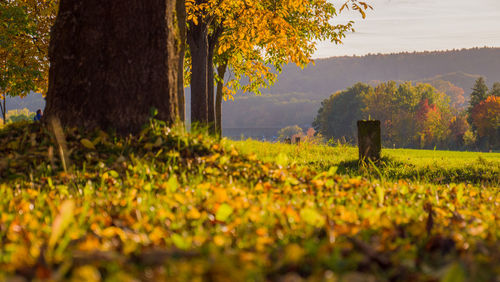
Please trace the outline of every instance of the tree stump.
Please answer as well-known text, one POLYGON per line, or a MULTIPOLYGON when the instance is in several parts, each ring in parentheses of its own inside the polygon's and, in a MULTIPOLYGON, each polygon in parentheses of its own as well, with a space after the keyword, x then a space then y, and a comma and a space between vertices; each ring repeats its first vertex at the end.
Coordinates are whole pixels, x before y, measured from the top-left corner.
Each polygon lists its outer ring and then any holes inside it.
POLYGON ((360 121, 362 120, 357 121, 358 135, 359 161, 364 161, 368 158, 374 162, 380 161, 381 149, 381 133, 380 120, 360 121))

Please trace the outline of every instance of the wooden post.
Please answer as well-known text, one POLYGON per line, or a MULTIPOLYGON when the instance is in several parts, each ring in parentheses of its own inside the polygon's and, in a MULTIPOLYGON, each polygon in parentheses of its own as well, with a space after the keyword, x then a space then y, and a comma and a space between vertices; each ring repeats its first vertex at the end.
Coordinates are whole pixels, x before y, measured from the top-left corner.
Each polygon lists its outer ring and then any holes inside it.
POLYGON ((369 158, 371 160, 374 162, 380 161, 381 149, 381 133, 380 120, 360 121, 362 120, 358 121, 357 120, 358 135, 359 160, 363 161, 369 158))

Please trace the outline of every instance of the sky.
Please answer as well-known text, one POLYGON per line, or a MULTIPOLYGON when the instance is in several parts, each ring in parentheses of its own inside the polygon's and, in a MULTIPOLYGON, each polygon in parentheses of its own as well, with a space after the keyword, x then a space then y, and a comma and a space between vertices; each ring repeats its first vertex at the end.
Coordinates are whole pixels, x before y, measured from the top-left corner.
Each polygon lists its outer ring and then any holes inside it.
MULTIPOLYGON (((500 47, 500 0, 364 0, 373 6, 373 10, 368 12, 364 20, 354 11, 344 12, 332 22, 343 23, 351 19, 355 21, 354 27, 357 32, 348 34, 341 46, 328 42, 321 42, 317 44, 317 50, 313 57, 320 58, 348 55, 364 55, 370 53, 389 53, 407 51, 426 51, 456 49, 478 47, 500 47)), ((341 0, 330 0, 335 4, 342 2, 341 0)))

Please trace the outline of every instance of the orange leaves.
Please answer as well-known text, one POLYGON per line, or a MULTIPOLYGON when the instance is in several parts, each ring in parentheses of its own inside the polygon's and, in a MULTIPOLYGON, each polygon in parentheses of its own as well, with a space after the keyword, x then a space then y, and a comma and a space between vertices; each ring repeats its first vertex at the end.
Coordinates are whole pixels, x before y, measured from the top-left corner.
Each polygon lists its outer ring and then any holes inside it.
POLYGON ((371 9, 373 9, 372 6, 371 6, 366 2, 355 0, 347 0, 341 7, 340 12, 341 12, 345 9, 349 9, 349 7, 354 10, 359 12, 364 20, 365 16, 366 18, 366 10, 371 9))
POLYGON ((496 96, 488 96, 487 99, 481 102, 472 109, 471 118, 472 116, 473 123, 477 128, 479 136, 493 136, 498 135, 497 132, 500 127, 500 97, 496 96))

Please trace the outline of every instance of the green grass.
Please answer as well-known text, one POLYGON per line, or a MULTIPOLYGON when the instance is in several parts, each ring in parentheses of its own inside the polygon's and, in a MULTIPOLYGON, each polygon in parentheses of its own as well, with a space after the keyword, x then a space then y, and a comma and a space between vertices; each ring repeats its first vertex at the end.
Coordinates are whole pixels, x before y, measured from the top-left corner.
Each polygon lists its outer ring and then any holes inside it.
POLYGON ((356 147, 346 146, 336 146, 336 147, 303 143, 299 145, 293 145, 245 140, 247 141, 226 141, 247 154, 255 153, 263 161, 289 165, 294 164, 300 167, 308 167, 323 171, 328 170, 332 167, 338 167, 338 172, 344 174, 352 176, 364 176, 370 178, 382 176, 385 180, 396 181, 402 179, 413 181, 439 184, 460 183, 483 184, 489 186, 500 186, 500 153, 459 152, 454 151, 400 149, 382 149, 382 162, 378 166, 379 171, 358 166, 358 151, 356 147))
POLYGON ((462 183, 441 185, 418 182, 379 180, 355 175, 354 169, 346 175, 338 174, 342 162, 351 162, 356 153, 352 148, 303 147, 215 140, 201 134, 189 134, 181 130, 168 128, 153 120, 140 134, 125 138, 98 131, 93 133, 70 128, 64 132, 67 149, 62 151, 69 160, 65 171, 59 153, 59 146, 50 130, 37 124, 9 126, 0 132, 0 280, 16 279, 24 280, 129 281, 138 280, 165 281, 283 281, 305 279, 312 281, 392 280, 411 281, 494 281, 499 278, 500 244, 500 189, 462 183), (317 161, 309 166, 305 161, 304 155, 317 161), (339 154, 334 162, 325 152, 339 154))

